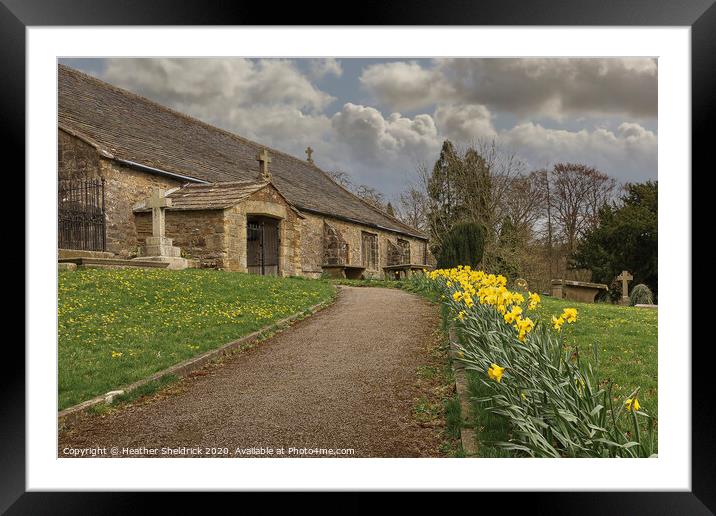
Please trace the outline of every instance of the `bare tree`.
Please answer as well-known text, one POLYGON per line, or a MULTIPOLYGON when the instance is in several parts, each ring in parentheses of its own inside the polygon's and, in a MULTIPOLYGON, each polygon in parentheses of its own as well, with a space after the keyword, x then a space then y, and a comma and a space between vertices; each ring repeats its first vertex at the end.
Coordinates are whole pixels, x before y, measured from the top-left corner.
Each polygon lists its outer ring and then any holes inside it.
POLYGON ((560 233, 569 253, 575 250, 578 238, 595 223, 598 211, 614 194, 616 187, 616 181, 605 174, 592 167, 577 163, 558 163, 553 168, 550 182, 552 215, 556 228, 560 233))
POLYGON ((330 176, 334 181, 343 187, 351 191, 352 191, 354 186, 351 177, 348 173, 338 170, 325 172, 330 176))
POLYGON ((422 231, 426 229, 427 223, 428 198, 424 191, 414 185, 401 193, 399 197, 398 213, 401 220, 412 227, 422 231))
POLYGON ((510 186, 505 191, 501 204, 501 211, 504 216, 509 217, 514 225, 521 232, 532 231, 536 228, 538 221, 543 217, 546 203, 546 192, 543 185, 543 179, 539 171, 513 177, 506 183, 510 186))
POLYGON ((364 184, 361 184, 354 189, 353 193, 365 201, 374 206, 386 212, 385 200, 383 194, 375 188, 364 184))

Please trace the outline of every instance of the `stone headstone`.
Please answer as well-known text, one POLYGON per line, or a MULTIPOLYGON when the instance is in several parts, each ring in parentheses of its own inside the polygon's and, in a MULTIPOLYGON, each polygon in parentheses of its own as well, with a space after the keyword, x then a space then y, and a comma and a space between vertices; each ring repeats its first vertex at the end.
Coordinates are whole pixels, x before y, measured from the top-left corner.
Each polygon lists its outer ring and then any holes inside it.
POLYGON ((625 305, 629 304, 628 283, 629 281, 633 280, 633 277, 628 271, 624 270, 616 279, 622 281, 622 293, 621 304, 625 305))
POLYGON ((181 248, 172 245, 174 240, 165 236, 165 209, 172 206, 171 198, 166 197, 166 192, 159 190, 155 190, 150 198, 146 201, 146 206, 152 209, 152 226, 153 236, 146 238, 145 245, 141 251, 141 256, 135 259, 154 261, 160 261, 169 263, 168 268, 173 269, 183 269, 188 267, 188 261, 181 257, 181 248))

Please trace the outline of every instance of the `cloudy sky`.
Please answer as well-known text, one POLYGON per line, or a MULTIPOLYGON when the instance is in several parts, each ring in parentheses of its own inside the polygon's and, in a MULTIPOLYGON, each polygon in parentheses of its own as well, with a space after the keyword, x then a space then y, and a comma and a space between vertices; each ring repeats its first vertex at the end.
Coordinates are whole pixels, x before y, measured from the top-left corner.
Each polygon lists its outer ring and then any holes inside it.
POLYGON ((415 178, 418 163, 433 164, 445 138, 464 145, 482 138, 496 138, 501 146, 519 155, 531 170, 561 161, 575 161, 592 165, 623 182, 657 179, 657 61, 650 58, 613 59, 248 59, 240 58, 154 59, 61 59, 62 62, 212 124, 302 158, 307 145, 315 149, 314 160, 323 170, 340 170, 351 175, 355 183, 377 187, 391 199, 415 178))

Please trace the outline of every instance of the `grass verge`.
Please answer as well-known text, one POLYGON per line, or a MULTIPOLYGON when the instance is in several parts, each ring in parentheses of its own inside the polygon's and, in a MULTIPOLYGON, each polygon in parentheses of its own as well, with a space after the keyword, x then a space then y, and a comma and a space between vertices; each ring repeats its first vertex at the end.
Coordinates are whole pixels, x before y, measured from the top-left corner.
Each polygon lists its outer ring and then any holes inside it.
POLYGON ((58 282, 58 393, 60 410, 148 376, 177 363, 220 346, 317 304, 330 300, 335 294, 335 288, 329 282, 294 278, 279 278, 210 270, 171 271, 146 269, 86 269, 75 271, 60 271, 58 282))
POLYGON ((443 456, 451 457, 462 456, 460 441, 461 418, 459 401, 454 391, 454 377, 448 354, 449 344, 446 334, 440 329, 436 329, 426 350, 427 362, 416 369, 416 384, 421 396, 416 400, 413 411, 415 419, 423 426, 435 428, 439 435, 440 446, 438 451, 443 456))

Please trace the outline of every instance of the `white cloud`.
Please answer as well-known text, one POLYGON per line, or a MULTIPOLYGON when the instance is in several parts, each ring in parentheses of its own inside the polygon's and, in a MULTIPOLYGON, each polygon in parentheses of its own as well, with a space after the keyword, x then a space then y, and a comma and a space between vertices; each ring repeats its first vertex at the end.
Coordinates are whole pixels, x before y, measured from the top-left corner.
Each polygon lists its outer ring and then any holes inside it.
POLYGON ((606 173, 621 180, 640 181, 655 177, 657 166, 657 135, 635 123, 622 123, 615 132, 602 128, 591 130, 568 131, 557 129, 550 129, 531 122, 518 125, 508 130, 500 132, 499 138, 503 143, 520 153, 533 168, 565 161, 581 162, 594 166, 606 173))
POLYGON ((432 117, 426 114, 418 115, 411 119, 403 116, 399 113, 392 113, 386 118, 375 108, 348 103, 343 106, 342 110, 332 117, 332 126, 339 141, 349 144, 354 156, 364 161, 379 161, 386 152, 393 154, 399 153, 407 155, 423 154, 425 149, 431 149, 436 146, 438 139, 437 129, 432 117))
POLYGON ((363 71, 361 82, 381 103, 391 109, 421 109, 437 103, 484 104, 493 111, 508 112, 522 116, 548 116, 559 120, 566 116, 601 115, 614 114, 635 117, 654 117, 657 110, 657 61, 651 58, 611 58, 607 59, 585 58, 531 58, 527 59, 437 59, 427 68, 416 63, 394 62, 369 66, 363 71))
POLYGON ((445 137, 454 141, 463 142, 470 142, 475 139, 495 136, 496 132, 492 122, 492 116, 488 109, 483 105, 471 105, 451 104, 449 105, 438 105, 435 111, 435 119, 441 132, 445 137))
POLYGON ((430 106, 438 99, 455 95, 454 87, 439 73, 431 69, 425 69, 415 62, 392 62, 383 64, 377 64, 366 67, 360 77, 361 84, 374 94, 391 109, 400 110, 410 110, 430 106))
POLYGON ((375 108, 350 103, 346 103, 338 113, 334 114, 331 121, 333 130, 331 152, 340 158, 337 168, 350 172, 356 183, 364 183, 377 186, 390 193, 402 190, 405 186, 406 179, 413 174, 418 163, 433 161, 439 152, 442 140, 432 116, 425 114, 420 114, 411 118, 395 113, 385 116, 375 108), (350 163, 350 169, 346 169, 346 163, 350 163))
POLYGON ((160 102, 189 105, 196 103, 201 105, 216 104, 250 107, 256 104, 286 105, 310 111, 321 111, 335 99, 330 95, 318 89, 297 68, 292 61, 277 59, 264 59, 256 61, 242 58, 218 59, 190 59, 165 58, 161 59, 108 59, 103 78, 116 85, 137 91, 160 102))
POLYGON ((319 79, 329 75, 339 77, 342 75, 343 71, 340 61, 334 58, 323 58, 319 59, 309 59, 309 69, 311 77, 315 79, 319 79))

